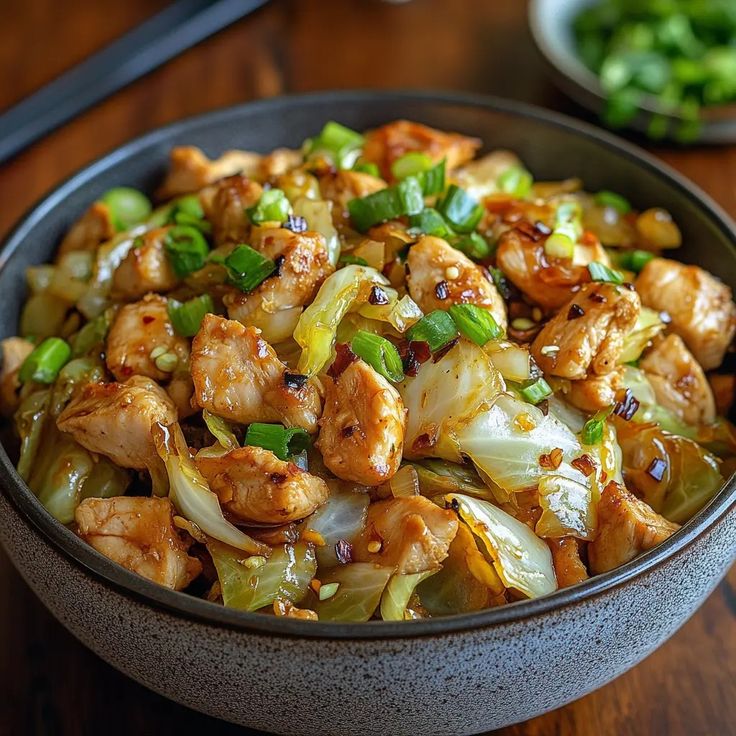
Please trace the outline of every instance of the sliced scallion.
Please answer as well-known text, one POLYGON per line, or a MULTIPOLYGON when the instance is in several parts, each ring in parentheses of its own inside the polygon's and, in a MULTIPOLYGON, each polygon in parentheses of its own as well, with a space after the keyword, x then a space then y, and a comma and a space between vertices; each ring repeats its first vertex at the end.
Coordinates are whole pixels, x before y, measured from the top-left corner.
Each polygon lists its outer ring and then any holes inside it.
POLYGON ((384 377, 390 381, 398 383, 404 378, 402 361, 396 347, 390 342, 381 336, 362 330, 358 330, 351 340, 351 350, 384 377))
POLYGON ((631 205, 626 198, 614 192, 606 190, 602 190, 596 194, 594 200, 596 204, 613 208, 623 215, 627 214, 632 209, 631 205))
POLYGON ((481 346, 492 340, 502 337, 503 331, 489 311, 472 304, 455 304, 450 307, 448 312, 461 335, 481 346))
POLYGON ((454 235, 452 230, 439 212, 432 208, 426 208, 420 212, 411 216, 409 221, 411 228, 416 230, 424 234, 447 239, 454 235))
POLYGON ((19 379, 22 384, 31 381, 47 384, 53 383, 60 371, 71 357, 71 348, 65 340, 57 337, 49 337, 37 346, 26 358, 22 364, 19 373, 19 379))
POLYGON ((598 444, 602 441, 605 422, 612 411, 614 407, 609 407, 599 411, 588 420, 583 427, 581 434, 581 440, 584 445, 591 445, 598 444))
POLYGON ((115 187, 104 193, 100 200, 109 208, 113 223, 117 231, 124 231, 145 220, 150 214, 152 210, 151 202, 144 194, 137 190, 129 187, 115 187))
POLYGON ((619 254, 618 264, 621 268, 638 273, 645 267, 648 262, 656 257, 652 252, 636 249, 635 250, 623 251, 619 254))
POLYGON ((357 172, 369 174, 375 177, 380 177, 380 171, 376 163, 370 162, 358 162, 353 166, 353 170, 357 172))
POLYGON ((530 172, 520 166, 512 166, 507 169, 498 177, 497 184, 499 190, 505 193, 510 194, 516 198, 523 198, 527 196, 531 190, 533 183, 533 178, 530 172))
POLYGON ((164 240, 165 249, 175 274, 182 278, 204 266, 209 252, 209 246, 199 229, 186 225, 175 225, 167 230, 164 240))
POLYGON ((348 204, 348 210, 355 228, 362 232, 379 223, 406 215, 414 215, 420 212, 424 207, 424 203, 422 187, 416 177, 408 177, 396 185, 380 190, 364 197, 351 200, 348 204))
POLYGON ((291 206, 284 192, 281 189, 273 188, 263 192, 257 204, 252 207, 247 209, 247 213, 250 218, 252 223, 257 225, 267 222, 284 222, 287 218, 291 210, 291 206))
POLYGON ((458 336, 458 331, 454 321, 447 311, 436 310, 424 316, 406 332, 406 336, 409 341, 427 342, 431 352, 436 352, 458 336))
POLYGON ((491 245, 478 232, 472 232, 458 238, 452 242, 452 246, 464 253, 473 260, 483 260, 489 257, 492 251, 491 245))
POLYGON ((369 266, 368 262, 364 258, 350 254, 341 254, 339 258, 339 263, 345 265, 352 265, 369 266))
POLYGON ((391 166, 391 171, 394 177, 398 180, 404 179, 408 176, 415 176, 432 168, 433 163, 431 158, 425 153, 417 151, 412 151, 405 154, 393 162, 391 166))
POLYGON ((267 258, 249 246, 243 244, 236 247, 221 263, 227 269, 229 282, 245 293, 253 290, 278 269, 275 262, 267 258))
POLYGON ((245 438, 245 445, 257 446, 272 452, 280 459, 284 461, 290 457, 299 454, 308 448, 310 443, 309 435, 304 429, 296 427, 286 428, 281 424, 251 423, 248 428, 245 438))
POLYGON ((623 284, 624 276, 618 271, 612 269, 602 263, 597 261, 593 261, 588 266, 588 270, 592 281, 599 282, 606 282, 618 285, 623 284))
POLYGON ((212 298, 209 294, 203 294, 182 303, 173 299, 168 299, 168 313, 173 326, 177 333, 186 337, 193 337, 199 330, 202 321, 205 315, 214 311, 214 306, 212 298))
POLYGON ((572 259, 574 255, 575 243, 569 234, 556 230, 548 237, 544 244, 544 250, 546 255, 554 258, 567 259, 572 259))
POLYGON ((359 133, 334 121, 328 121, 320 133, 312 139, 306 141, 304 147, 308 157, 321 153, 326 154, 338 168, 343 169, 352 167, 359 156, 364 142, 363 136, 359 133))
POLYGON ((519 385, 518 390, 520 397, 527 402, 535 405, 552 395, 553 391, 549 385, 543 377, 540 377, 535 379, 531 379, 519 385))
POLYGON ((417 177, 422 187, 422 190, 425 196, 437 195, 442 193, 445 188, 445 161, 444 159, 427 170, 420 173, 417 177))
POLYGON ((478 224, 483 214, 483 207, 465 191, 453 183, 448 189, 444 197, 438 204, 438 209, 453 228, 459 232, 466 233, 473 231, 478 224))
POLYGON ((173 224, 193 226, 204 233, 211 233, 211 225, 205 218, 204 211, 197 195, 186 195, 175 201, 168 216, 168 222, 173 224))

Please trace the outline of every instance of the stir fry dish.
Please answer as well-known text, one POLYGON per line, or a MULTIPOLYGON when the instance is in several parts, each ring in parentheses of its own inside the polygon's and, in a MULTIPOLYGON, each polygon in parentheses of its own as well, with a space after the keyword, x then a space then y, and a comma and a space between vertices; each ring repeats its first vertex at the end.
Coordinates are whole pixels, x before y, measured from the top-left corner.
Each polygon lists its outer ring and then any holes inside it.
POLYGON ((265 155, 234 149, 213 160, 194 147, 174 148, 167 176, 153 198, 125 186, 107 191, 67 230, 51 264, 31 267, 18 336, 3 340, 0 402, 20 438, 18 472, 48 511, 103 555, 152 582, 240 610, 319 621, 407 620, 470 612, 545 595, 614 569, 670 537, 714 496, 734 467, 736 441, 727 414, 734 388, 733 376, 717 372, 736 330, 736 308, 729 288, 703 269, 670 258, 683 239, 669 212, 656 207, 637 212, 620 193, 584 191, 580 180, 536 181, 512 151, 480 154, 481 140, 400 120, 361 134, 332 121, 298 150, 279 149, 265 155))

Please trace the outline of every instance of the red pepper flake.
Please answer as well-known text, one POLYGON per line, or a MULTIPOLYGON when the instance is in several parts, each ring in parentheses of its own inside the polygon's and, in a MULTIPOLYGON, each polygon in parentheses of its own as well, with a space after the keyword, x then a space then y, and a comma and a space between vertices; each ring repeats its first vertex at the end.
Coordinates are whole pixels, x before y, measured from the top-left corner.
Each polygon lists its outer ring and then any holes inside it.
POLYGON ((357 429, 356 425, 351 425, 344 427, 341 431, 342 436, 346 438, 351 437, 357 429))
POLYGON ((413 451, 420 451, 432 447, 433 443, 432 439, 428 433, 425 433, 418 436, 414 441, 412 447, 413 451))
POLYGON ((596 291, 589 295, 589 299, 597 303, 606 303, 607 300, 605 296, 596 291))
MULTIPOLYGON (((534 242, 538 242, 544 237, 549 236, 549 231, 545 233, 542 229, 539 228, 540 223, 533 224, 525 220, 517 223, 515 228, 516 232, 522 234, 534 242)), ((512 221, 505 217, 505 222, 510 223, 512 221)))
POLYGON ((148 324, 152 323, 155 319, 156 318, 150 315, 143 315, 142 320, 143 324, 148 324))
POLYGON ((595 470, 595 466, 590 456, 586 454, 584 454, 579 457, 572 460, 571 465, 577 469, 587 477, 593 474, 595 470))
POLYGON ((353 548, 351 543, 344 539, 339 539, 335 545, 335 551, 338 562, 342 564, 350 564, 353 560, 353 548))
POLYGON ((337 343, 335 347, 336 353, 335 359, 327 372, 330 377, 337 379, 351 363, 355 362, 358 358, 346 343, 337 343))
POLYGON ((290 230, 295 233, 301 233, 307 231, 308 227, 306 219, 304 217, 295 215, 289 215, 283 225, 283 227, 290 230))
POLYGON ((582 307, 575 303, 573 303, 570 308, 567 315, 567 320, 572 320, 577 319, 583 316, 585 312, 582 307))
POLYGON ((549 401, 546 399, 537 404, 537 408, 541 411, 544 416, 547 416, 549 413, 549 401))
POLYGON ((625 282, 621 285, 630 291, 635 291, 635 287, 633 283, 629 282, 625 282))
POLYGON ((436 363, 443 357, 459 342, 459 338, 455 338, 449 342, 435 352, 433 358, 433 362, 436 363))
POLYGON ((646 470, 647 474, 659 483, 663 478, 668 465, 662 458, 654 458, 650 463, 646 470))
POLYGON ((551 453, 545 453, 539 456, 539 463, 540 467, 550 470, 556 470, 561 465, 563 458, 563 451, 559 448, 555 448, 549 452, 551 453))
POLYGON ((613 413, 626 421, 630 421, 633 417, 640 406, 640 402, 638 400, 633 394, 630 389, 626 389, 623 399, 617 402, 614 407, 613 413))
POLYGON ((275 265, 276 269, 269 278, 273 277, 277 277, 281 276, 282 267, 285 261, 285 256, 279 254, 274 260, 275 265))
POLYGON ((417 375, 419 367, 422 363, 426 362, 432 357, 428 342, 422 341, 410 341, 403 340, 396 345, 402 362, 405 375, 412 377, 417 375))
POLYGON ((448 284, 446 280, 442 280, 436 284, 434 289, 436 297, 440 300, 444 300, 448 298, 449 294, 448 284))
POLYGON ((385 291, 379 286, 376 285, 372 286, 370 294, 368 298, 368 302, 372 305, 385 305, 389 303, 389 298, 385 291))
POLYGON ((305 384, 308 378, 306 375, 297 373, 292 373, 286 370, 283 375, 283 380, 285 385, 290 388, 297 389, 301 389, 305 384))
POLYGON ((287 479, 287 475, 279 473, 271 473, 270 478, 271 482, 277 485, 283 484, 287 479))

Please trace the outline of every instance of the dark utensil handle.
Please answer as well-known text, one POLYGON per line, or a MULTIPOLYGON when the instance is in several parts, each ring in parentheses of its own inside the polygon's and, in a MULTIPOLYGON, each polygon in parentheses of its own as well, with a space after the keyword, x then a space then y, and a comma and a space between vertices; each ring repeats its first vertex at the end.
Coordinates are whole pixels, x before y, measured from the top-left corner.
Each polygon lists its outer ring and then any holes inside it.
POLYGON ((267 0, 179 0, 168 7, 0 115, 0 162, 6 160, 33 142, 96 103, 218 31, 265 4, 267 0))

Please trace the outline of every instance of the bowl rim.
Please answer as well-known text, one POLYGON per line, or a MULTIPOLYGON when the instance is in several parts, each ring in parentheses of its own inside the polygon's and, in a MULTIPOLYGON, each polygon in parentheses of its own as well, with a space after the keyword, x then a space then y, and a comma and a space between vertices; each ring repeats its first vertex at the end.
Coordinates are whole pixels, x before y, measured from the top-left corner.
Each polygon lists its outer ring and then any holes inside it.
MULTIPOLYGON (((732 475, 710 502, 669 539, 618 568, 547 596, 474 612, 409 622, 371 621, 359 624, 304 621, 235 610, 180 592, 167 589, 129 571, 100 554, 50 515, 16 472, 4 448, 0 444, 0 487, 22 520, 49 545, 94 578, 119 593, 185 619, 261 635, 324 639, 393 639, 440 636, 499 626, 532 618, 590 600, 624 584, 657 567, 701 537, 736 504, 736 474, 732 475)), ((207 123, 223 122, 248 113, 263 111, 273 114, 284 108, 323 105, 336 102, 346 105, 378 100, 399 103, 409 101, 456 105, 513 115, 570 132, 613 151, 664 180, 700 208, 736 247, 736 226, 720 206, 682 175, 636 146, 582 121, 525 103, 480 94, 416 90, 345 90, 281 96, 222 108, 180 120, 138 136, 76 171, 32 205, 0 245, 0 273, 25 239, 27 232, 90 178, 117 165, 136 152, 207 123)))

